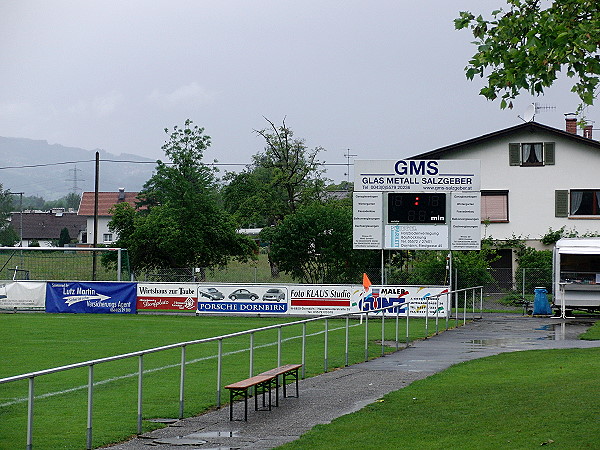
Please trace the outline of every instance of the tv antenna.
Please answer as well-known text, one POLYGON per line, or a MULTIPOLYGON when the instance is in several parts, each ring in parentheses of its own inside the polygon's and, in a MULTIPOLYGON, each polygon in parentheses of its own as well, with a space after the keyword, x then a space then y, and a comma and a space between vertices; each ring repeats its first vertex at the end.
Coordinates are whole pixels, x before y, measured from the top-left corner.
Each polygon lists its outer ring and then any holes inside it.
POLYGON ((518 117, 525 122, 531 122, 535 121, 535 117, 539 112, 556 109, 556 106, 541 105, 537 103, 532 103, 528 105, 524 113, 523 117, 519 116, 518 117))

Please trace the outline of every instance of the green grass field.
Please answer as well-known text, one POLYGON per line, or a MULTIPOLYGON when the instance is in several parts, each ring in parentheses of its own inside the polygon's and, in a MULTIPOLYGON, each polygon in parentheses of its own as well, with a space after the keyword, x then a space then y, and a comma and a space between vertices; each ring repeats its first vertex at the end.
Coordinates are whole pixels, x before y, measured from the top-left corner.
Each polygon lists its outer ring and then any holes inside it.
MULTIPOLYGON (((0 314, 2 362, 0 366, 0 378, 119 354, 297 320, 290 318, 217 317, 162 315, 28 314, 0 314)), ((87 369, 83 368, 36 378, 33 440, 35 448, 56 448, 77 449, 84 448, 86 443, 87 369)), ((116 442, 135 434, 137 426, 137 379, 138 357, 94 366, 94 447, 116 442)), ((177 349, 144 356, 144 419, 178 416, 181 350, 177 349)), ((195 415, 216 405, 217 342, 186 347, 185 416, 195 415)), ((27 380, 0 385, 0 448, 22 448, 26 445, 27 380)), ((249 335, 223 341, 223 385, 247 377, 249 373, 249 335)), ((324 321, 308 323, 307 330, 306 376, 324 372, 324 321)), ((277 329, 255 334, 254 373, 274 367, 277 363, 277 329)), ((345 364, 345 320, 329 320, 329 335, 328 370, 345 364)), ((301 362, 301 325, 282 328, 282 363, 301 362)), ((350 330, 350 364, 364 360, 364 327, 352 320, 350 330)), ((372 358, 381 354, 381 320, 369 320, 369 354, 372 358)), ((425 336, 424 321, 411 319, 411 340, 425 336)), ((385 330, 385 340, 395 340, 395 320, 388 320, 385 330)), ((148 431, 159 426, 144 420, 143 431, 148 431)), ((400 321, 400 340, 405 338, 405 324, 400 321)), ((434 324, 430 320, 429 333, 434 332, 434 324)), ((224 402, 227 393, 221 393, 224 402)))
MULTIPOLYGON (((598 387, 600 368, 600 348, 589 349, 541 350, 507 353, 459 364, 398 391, 393 392, 358 412, 338 418, 330 424, 317 426, 298 440, 282 447, 286 450, 297 449, 343 449, 354 448, 377 449, 444 449, 449 448, 472 449, 530 449, 546 446, 567 449, 600 448, 600 391, 598 387)), ((583 337, 587 339, 600 339, 600 323, 596 323, 583 337)))
POLYGON ((296 441, 282 447, 286 450, 297 449, 445 449, 449 448, 472 449, 531 449, 543 446, 565 449, 600 448, 600 392, 598 388, 598 374, 600 370, 600 348, 592 349, 552 350, 508 353, 456 365, 440 373, 389 394, 358 412, 341 417, 326 425, 319 425, 296 441))

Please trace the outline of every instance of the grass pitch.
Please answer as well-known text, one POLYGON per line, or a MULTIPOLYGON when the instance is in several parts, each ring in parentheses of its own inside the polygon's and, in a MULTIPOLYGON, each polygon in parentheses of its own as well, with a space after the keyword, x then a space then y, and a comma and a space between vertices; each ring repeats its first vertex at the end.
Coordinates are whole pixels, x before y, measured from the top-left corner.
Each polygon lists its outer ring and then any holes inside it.
MULTIPOLYGON (((0 378, 141 350, 297 320, 292 318, 223 317, 159 315, 125 315, 28 313, 0 315, 0 347, 1 351, 0 378)), ((33 442, 35 448, 55 448, 76 449, 85 448, 86 437, 88 369, 82 368, 35 378, 35 392, 33 442)), ((94 386, 93 445, 97 447, 122 440, 137 433, 137 383, 138 357, 97 365, 94 369, 94 386)), ((174 349, 144 356, 143 419, 177 417, 179 412, 179 393, 181 349, 174 349)), ((186 353, 185 416, 192 416, 215 406, 217 397, 217 342, 187 346, 186 353)), ((22 448, 26 445, 27 399, 27 380, 0 385, 0 448, 22 448)), ((249 335, 224 340, 222 386, 249 376, 249 335)), ((307 324, 306 375, 310 376, 324 371, 324 320, 307 324)), ((277 329, 254 334, 254 373, 274 367, 277 363, 277 329)), ((329 320, 328 370, 342 366, 345 362, 345 320, 329 320)), ((301 363, 301 345, 302 325, 282 328, 282 363, 301 363)), ((351 319, 349 363, 364 361, 364 326, 351 319)), ((381 320, 369 320, 369 356, 381 355, 381 320)), ((425 337, 424 320, 411 319, 411 339, 425 337)), ((393 341, 395 337, 395 320, 386 320, 384 341, 393 341)), ((144 420, 143 431, 149 431, 160 425, 144 420)), ((405 323, 401 320, 400 339, 405 335, 405 323)), ((228 397, 222 391, 221 398, 225 401, 228 397)))

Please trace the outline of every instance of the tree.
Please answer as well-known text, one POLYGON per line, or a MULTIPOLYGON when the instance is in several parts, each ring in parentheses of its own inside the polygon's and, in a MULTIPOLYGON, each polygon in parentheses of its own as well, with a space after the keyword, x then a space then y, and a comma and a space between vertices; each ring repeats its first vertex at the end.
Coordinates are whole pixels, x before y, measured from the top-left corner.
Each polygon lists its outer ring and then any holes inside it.
POLYGON ((286 124, 284 119, 281 126, 277 127, 274 123, 266 119, 270 126, 270 129, 254 130, 267 141, 264 152, 253 157, 255 166, 262 167, 271 171, 269 184, 272 189, 282 189, 286 206, 283 215, 295 212, 299 205, 309 203, 316 199, 322 198, 325 181, 322 175, 325 170, 321 168, 321 164, 317 157, 324 148, 318 147, 309 151, 303 139, 293 139, 293 132, 286 124))
POLYGON ((113 217, 109 225, 110 229, 119 234, 117 245, 128 249, 133 270, 148 270, 158 268, 171 268, 194 267, 208 268, 225 265, 230 258, 245 259, 254 256, 255 244, 251 239, 238 233, 231 218, 219 205, 217 201, 214 170, 201 162, 204 152, 210 144, 210 137, 204 134, 204 129, 194 125, 187 119, 183 128, 175 126, 172 132, 165 128, 169 138, 162 148, 172 163, 165 163, 159 160, 155 172, 139 194, 138 210, 126 204, 119 204, 113 210, 113 217))
POLYGON ((378 265, 379 251, 352 250, 352 207, 341 207, 337 202, 325 204, 314 204, 300 208, 295 214, 288 215, 279 226, 264 230, 271 243, 271 256, 281 269, 302 282, 315 283, 338 283, 356 282, 364 271, 378 265))
POLYGON ((251 164, 239 173, 227 173, 223 179, 227 183, 222 190, 224 206, 245 227, 253 226, 262 227, 275 225, 283 220, 287 215, 295 212, 299 207, 316 201, 321 203, 324 198, 325 180, 318 154, 323 150, 320 146, 310 151, 306 146, 304 140, 294 138, 292 130, 284 122, 278 127, 267 119, 270 129, 254 130, 267 141, 264 151, 253 155, 251 164))
POLYGON ((77 194, 78 193, 71 192, 64 197, 65 205, 67 209, 71 208, 76 211, 79 207, 81 199, 81 195, 77 194))
MULTIPOLYGON (((298 208, 312 203, 324 201, 324 192, 325 180, 318 155, 323 150, 320 146, 310 151, 303 140, 294 138, 292 130, 284 122, 279 127, 267 119, 270 128, 254 131, 266 140, 265 150, 253 156, 253 163, 239 174, 229 173, 224 178, 228 183, 222 190, 225 209, 232 214, 241 226, 265 228, 276 226, 283 221, 285 217, 296 212, 298 208)), ((271 257, 269 245, 269 260, 273 277, 278 277, 279 269, 271 257)), ((261 234, 262 241, 269 242, 268 230, 261 234)))
POLYGON ((13 196, 9 190, 3 190, 2 184, 0 184, 0 245, 5 246, 14 246, 19 240, 19 236, 11 224, 10 219, 13 208, 13 196))
POLYGON ((597 0, 555 0, 545 9, 540 0, 506 0, 510 7, 507 12, 501 9, 493 11, 491 21, 463 10, 455 21, 455 29, 470 28, 476 40, 477 51, 464 69, 467 77, 471 81, 476 75, 487 79, 487 84, 479 93, 491 101, 502 95, 501 108, 512 107, 512 102, 523 90, 537 96, 554 83, 562 69, 566 68, 566 75, 571 78, 575 77, 571 90, 577 94, 584 105, 591 105, 598 92, 600 69, 600 11, 597 0))
POLYGON ((59 247, 63 247, 71 242, 71 238, 68 230, 66 227, 61 229, 60 236, 58 241, 58 245, 59 247))
POLYGON ((273 170, 257 165, 252 165, 239 173, 229 172, 222 179, 227 184, 222 187, 223 208, 231 214, 241 228, 261 228, 273 225, 281 221, 285 216, 286 206, 285 197, 282 191, 275 186, 273 170))

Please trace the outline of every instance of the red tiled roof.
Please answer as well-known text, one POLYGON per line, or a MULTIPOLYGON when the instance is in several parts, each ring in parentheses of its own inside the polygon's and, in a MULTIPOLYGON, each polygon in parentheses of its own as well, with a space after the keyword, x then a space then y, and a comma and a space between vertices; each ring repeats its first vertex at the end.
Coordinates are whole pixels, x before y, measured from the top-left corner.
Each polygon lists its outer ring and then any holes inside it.
MULTIPOLYGON (((137 192, 124 192, 124 200, 119 200, 120 192, 98 192, 98 216, 111 216, 109 210, 116 204, 124 201, 135 207, 137 192)), ((94 216, 95 194, 94 192, 83 192, 79 208, 78 215, 83 216, 94 216)))

